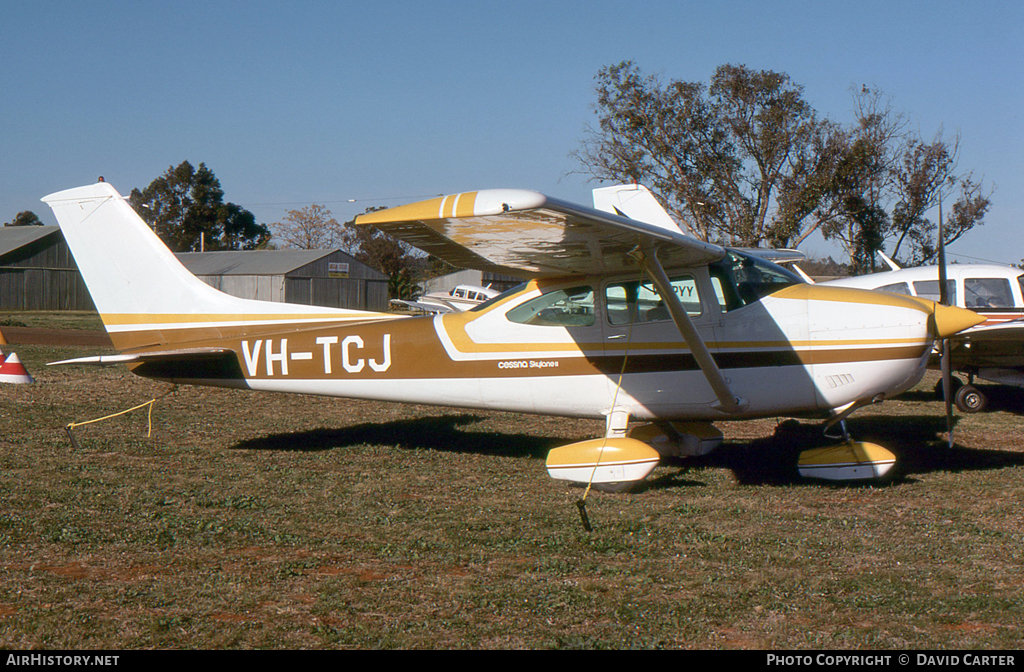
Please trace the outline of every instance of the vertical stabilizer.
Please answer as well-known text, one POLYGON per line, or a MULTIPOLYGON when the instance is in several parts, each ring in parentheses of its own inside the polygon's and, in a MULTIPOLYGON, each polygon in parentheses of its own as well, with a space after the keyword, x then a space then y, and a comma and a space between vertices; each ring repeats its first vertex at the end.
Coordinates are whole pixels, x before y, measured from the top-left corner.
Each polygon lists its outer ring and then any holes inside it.
POLYGON ((237 302, 208 286, 185 269, 164 244, 111 185, 102 182, 45 196, 42 200, 52 208, 100 315, 153 314, 188 314, 239 309, 237 302))
POLYGON ((244 299, 225 294, 204 283, 187 270, 118 192, 108 183, 101 182, 48 195, 41 199, 53 209, 62 232, 115 347, 173 342, 181 339, 183 330, 200 325, 215 328, 224 323, 367 319, 387 317, 386 314, 244 299), (127 332, 148 332, 150 336, 132 340, 117 337, 127 332))
POLYGON ((900 266, 897 264, 889 257, 883 252, 879 250, 878 254, 882 259, 890 268, 893 272, 894 271, 902 270, 900 266))
POLYGON ((638 184, 623 184, 593 190, 594 207, 599 210, 623 216, 657 226, 675 232, 681 231, 692 236, 692 232, 676 223, 647 188, 638 184))

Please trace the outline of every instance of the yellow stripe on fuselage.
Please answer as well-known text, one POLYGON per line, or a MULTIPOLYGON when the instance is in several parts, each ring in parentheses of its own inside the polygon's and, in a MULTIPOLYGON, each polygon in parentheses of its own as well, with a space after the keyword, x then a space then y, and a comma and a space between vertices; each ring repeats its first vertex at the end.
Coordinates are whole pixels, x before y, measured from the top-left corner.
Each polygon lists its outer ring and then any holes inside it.
POLYGON ((934 301, 884 292, 842 287, 824 286, 809 284, 796 284, 771 293, 770 298, 875 305, 913 309, 928 314, 932 313, 934 306, 934 301))
POLYGON ((296 314, 292 313, 270 314, 249 313, 245 314, 143 314, 139 313, 121 314, 103 313, 100 317, 106 326, 140 326, 147 325, 190 324, 207 326, 221 324, 234 326, 243 323, 304 322, 371 321, 403 318, 407 316, 382 313, 353 311, 352 313, 324 313, 296 314))

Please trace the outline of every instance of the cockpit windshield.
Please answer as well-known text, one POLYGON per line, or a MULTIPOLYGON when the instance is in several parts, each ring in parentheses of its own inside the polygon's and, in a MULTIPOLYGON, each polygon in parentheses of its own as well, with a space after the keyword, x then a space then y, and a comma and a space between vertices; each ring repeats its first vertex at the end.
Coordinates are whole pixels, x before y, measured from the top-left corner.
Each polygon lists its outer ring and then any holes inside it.
POLYGON ((733 310, 755 302, 779 289, 804 282, 799 275, 780 266, 746 253, 730 249, 722 259, 709 265, 709 273, 720 305, 727 311, 733 310))

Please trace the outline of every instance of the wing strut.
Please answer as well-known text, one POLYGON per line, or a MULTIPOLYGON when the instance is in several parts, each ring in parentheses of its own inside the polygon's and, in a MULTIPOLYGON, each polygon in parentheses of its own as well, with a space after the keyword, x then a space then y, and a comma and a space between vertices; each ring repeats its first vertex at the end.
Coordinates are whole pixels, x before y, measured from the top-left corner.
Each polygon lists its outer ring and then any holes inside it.
POLYGON ((653 245, 647 245, 643 253, 643 262, 653 281, 660 295, 663 299, 676 326, 695 358, 720 403, 720 410, 730 414, 739 412, 745 404, 733 395, 721 371, 695 328, 679 298, 673 290, 666 273, 657 257, 656 250, 653 245))

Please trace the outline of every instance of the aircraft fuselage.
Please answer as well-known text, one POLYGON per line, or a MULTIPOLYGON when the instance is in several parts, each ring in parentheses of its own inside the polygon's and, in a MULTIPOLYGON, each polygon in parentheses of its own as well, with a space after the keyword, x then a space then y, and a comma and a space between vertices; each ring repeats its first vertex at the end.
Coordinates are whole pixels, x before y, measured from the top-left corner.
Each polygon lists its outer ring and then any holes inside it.
MULTIPOLYGON (((688 311, 735 395, 745 402, 740 414, 723 414, 707 381, 672 321, 634 303, 616 302, 629 279, 599 278, 531 283, 477 310, 437 316, 296 325, 216 324, 161 330, 165 340, 181 348, 222 347, 234 352, 233 362, 205 366, 144 363, 134 369, 142 375, 185 383, 545 414, 602 417, 615 405, 637 419, 715 419, 823 412, 879 393, 890 396, 911 387, 923 375, 932 341, 928 328, 929 310, 918 301, 873 293, 796 285, 730 311, 723 305, 705 268, 676 271, 682 292, 689 291, 688 311), (544 304, 558 291, 562 300, 531 315, 530 302, 544 304), (615 310, 633 306, 632 321, 615 310)), ((124 352, 146 352, 147 325, 133 324, 130 330, 112 331, 116 346, 124 352)))

